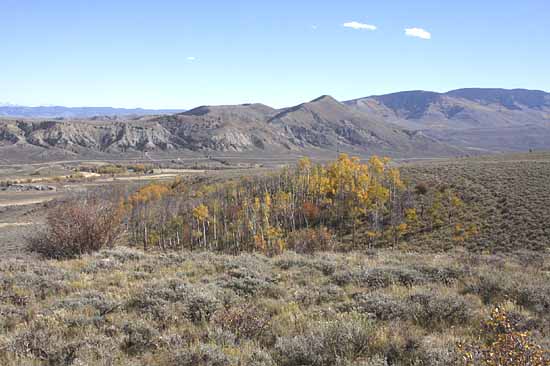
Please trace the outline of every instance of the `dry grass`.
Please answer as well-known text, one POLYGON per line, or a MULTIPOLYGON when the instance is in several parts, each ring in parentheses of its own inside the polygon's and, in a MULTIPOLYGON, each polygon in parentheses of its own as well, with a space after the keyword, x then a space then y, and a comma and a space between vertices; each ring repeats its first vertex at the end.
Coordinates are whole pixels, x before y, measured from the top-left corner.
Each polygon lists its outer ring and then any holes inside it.
POLYGON ((68 261, 37 261, 5 260, 0 263, 0 365, 38 364, 169 365, 372 365, 445 365, 456 364, 456 343, 473 341, 482 321, 488 317, 494 305, 504 303, 524 330, 529 331, 533 341, 549 346, 550 258, 544 256, 539 267, 530 267, 512 257, 468 254, 464 252, 434 255, 386 251, 363 253, 301 255, 290 252, 273 258, 250 254, 234 256, 204 252, 152 253, 121 247, 68 261))
MULTIPOLYGON (((464 243, 468 250, 490 252, 505 251, 509 252, 523 250, 545 251, 550 249, 550 191, 549 187, 550 167, 550 153, 533 154, 524 155, 497 156, 483 158, 456 160, 440 163, 420 164, 404 167, 401 172, 409 181, 437 183, 448 185, 458 192, 465 202, 471 221, 479 226, 479 235, 464 243)), ((410 243, 411 247, 430 249, 449 249, 457 244, 445 239, 448 235, 443 230, 429 235, 416 236, 410 243)))
MULTIPOLYGON (((311 254, 297 254, 291 251, 272 257, 247 252, 237 256, 208 252, 138 250, 122 246, 64 261, 31 259, 0 259, 0 365, 254 365, 323 366, 450 365, 461 364, 457 344, 490 344, 491 340, 480 332, 496 305, 507 311, 507 317, 521 333, 526 332, 530 341, 550 349, 550 208, 550 194, 547 179, 550 175, 550 153, 519 156, 461 160, 405 166, 402 174, 413 183, 426 182, 427 187, 450 185, 463 198, 468 211, 466 219, 479 224, 480 234, 463 242, 452 241, 452 233, 442 229, 408 236, 395 248, 342 253, 312 251, 323 238, 301 232, 289 239, 290 248, 311 254)), ((321 246, 325 251, 340 247, 342 243, 332 239, 321 246)), ((191 186, 205 184, 202 177, 191 186)))

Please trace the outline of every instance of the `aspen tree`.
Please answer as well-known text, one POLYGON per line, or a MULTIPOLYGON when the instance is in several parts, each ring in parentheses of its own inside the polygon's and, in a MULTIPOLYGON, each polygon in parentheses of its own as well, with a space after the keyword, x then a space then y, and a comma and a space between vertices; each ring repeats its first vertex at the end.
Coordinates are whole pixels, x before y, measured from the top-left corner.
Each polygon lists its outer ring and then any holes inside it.
POLYGON ((209 216, 209 212, 208 207, 203 204, 198 205, 193 211, 193 215, 199 224, 202 223, 202 235, 204 247, 205 249, 207 246, 206 227, 206 223, 207 221, 209 216))

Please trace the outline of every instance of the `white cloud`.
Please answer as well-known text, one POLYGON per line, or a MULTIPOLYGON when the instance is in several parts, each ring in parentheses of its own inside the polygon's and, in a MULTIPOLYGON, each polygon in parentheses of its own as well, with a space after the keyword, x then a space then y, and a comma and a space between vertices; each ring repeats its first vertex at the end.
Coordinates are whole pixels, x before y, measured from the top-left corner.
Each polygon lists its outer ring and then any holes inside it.
POLYGON ((423 39, 431 39, 431 33, 421 28, 409 28, 405 29, 405 34, 408 36, 413 37, 417 37, 423 39))
POLYGON ((187 60, 190 61, 195 61, 196 59, 196 57, 192 56, 187 57, 187 60))
POLYGON ((313 30, 317 30, 318 28, 318 26, 316 25, 312 25, 311 28, 313 30))
POLYGON ((345 27, 350 28, 358 30, 375 30, 378 28, 374 25, 373 25, 362 23, 355 21, 350 21, 352 22, 347 22, 342 25, 345 27))

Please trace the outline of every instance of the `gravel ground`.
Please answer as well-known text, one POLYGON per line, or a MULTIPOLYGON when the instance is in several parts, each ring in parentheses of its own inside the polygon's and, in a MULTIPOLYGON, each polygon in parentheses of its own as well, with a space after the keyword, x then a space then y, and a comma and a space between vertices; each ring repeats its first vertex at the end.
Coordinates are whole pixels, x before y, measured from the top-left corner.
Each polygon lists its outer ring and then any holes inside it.
POLYGON ((34 204, 30 205, 23 205, 4 207, 0 207, 0 258, 21 258, 32 255, 25 250, 25 238, 43 222, 43 218, 44 208, 43 204, 34 204))

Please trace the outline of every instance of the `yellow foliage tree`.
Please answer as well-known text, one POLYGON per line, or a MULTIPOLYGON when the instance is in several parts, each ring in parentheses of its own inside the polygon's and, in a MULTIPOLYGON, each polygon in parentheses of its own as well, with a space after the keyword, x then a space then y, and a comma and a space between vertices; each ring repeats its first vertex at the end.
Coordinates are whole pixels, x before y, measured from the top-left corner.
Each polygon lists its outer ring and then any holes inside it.
POLYGON ((209 210, 207 206, 203 204, 199 205, 193 209, 193 215, 199 224, 199 225, 202 224, 202 235, 204 247, 206 248, 207 244, 206 229, 206 223, 208 219, 209 215, 209 210))

